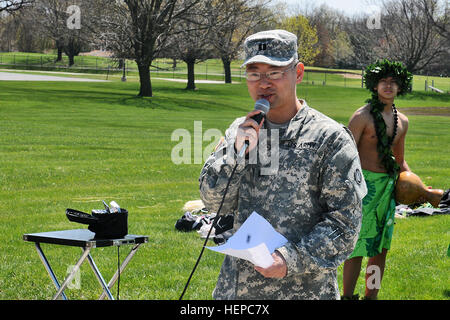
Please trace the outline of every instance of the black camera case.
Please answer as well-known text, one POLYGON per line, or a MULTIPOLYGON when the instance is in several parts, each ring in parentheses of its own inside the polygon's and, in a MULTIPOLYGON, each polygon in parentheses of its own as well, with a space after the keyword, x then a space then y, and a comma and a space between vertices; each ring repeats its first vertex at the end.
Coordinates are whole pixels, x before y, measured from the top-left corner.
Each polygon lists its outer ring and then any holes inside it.
POLYGON ((68 208, 66 211, 66 215, 69 220, 70 221, 88 225, 89 230, 95 233, 95 239, 113 239, 122 238, 128 234, 128 211, 123 208, 118 212, 113 213, 107 212, 94 212, 91 214, 68 208))

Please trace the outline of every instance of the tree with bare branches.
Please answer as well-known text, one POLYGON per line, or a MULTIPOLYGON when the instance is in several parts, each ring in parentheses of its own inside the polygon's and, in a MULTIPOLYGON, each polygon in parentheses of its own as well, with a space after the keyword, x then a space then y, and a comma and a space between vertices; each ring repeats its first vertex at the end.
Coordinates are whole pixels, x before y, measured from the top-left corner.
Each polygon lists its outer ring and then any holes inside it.
POLYGON ((428 18, 436 29, 439 34, 444 37, 450 42, 450 9, 448 1, 443 1, 446 5, 437 0, 421 0, 418 5, 420 5, 428 18))
POLYGON ((74 59, 82 50, 90 45, 96 37, 101 25, 100 22, 102 15, 106 13, 105 8, 110 4, 110 0, 35 0, 34 4, 29 8, 35 18, 36 31, 41 32, 54 41, 58 52, 58 57, 56 61, 61 61, 63 51, 69 57, 69 67, 75 63, 74 59))
POLYGON ((67 27, 65 22, 67 18, 66 12, 67 8, 67 4, 65 1, 55 0, 38 0, 34 5, 32 12, 34 16, 37 26, 41 32, 54 41, 58 54, 55 62, 62 61, 62 57, 64 42, 64 32, 67 27))
POLYGON ((211 37, 211 41, 223 63, 225 76, 225 83, 231 83, 231 62, 237 59, 238 55, 247 36, 257 30, 259 26, 271 19, 273 13, 266 7, 272 0, 213 0, 208 2, 208 18, 212 28, 211 37))
POLYGON ((210 36, 211 29, 208 23, 205 10, 205 4, 209 0, 202 0, 197 6, 195 11, 178 21, 163 53, 163 55, 184 61, 186 63, 188 72, 188 80, 186 88, 188 90, 195 90, 195 64, 213 58, 213 46, 211 45, 210 36))
POLYGON ((33 3, 35 1, 33 0, 0 0, 0 12, 4 11, 11 12, 21 9, 23 7, 33 3))
POLYGON ((126 5, 129 25, 126 31, 126 35, 131 43, 132 50, 131 55, 136 62, 138 67, 140 82, 140 87, 139 96, 145 96, 150 97, 153 95, 150 76, 150 66, 153 60, 162 48, 173 29, 175 21, 185 14, 197 4, 200 0, 123 0, 126 5))
POLYGON ((351 20, 349 17, 346 22, 342 24, 344 30, 347 34, 352 50, 352 58, 354 67, 361 69, 368 65, 377 59, 377 53, 375 49, 378 47, 381 34, 381 30, 371 30, 367 28, 367 17, 363 16, 359 17, 354 16, 351 20))
POLYGON ((395 60, 403 62, 410 72, 416 72, 423 69, 428 65, 441 56, 445 51, 446 42, 444 38, 438 34, 433 24, 428 18, 419 2, 414 0, 384 1, 383 13, 381 20, 381 27, 384 37, 384 41, 380 43, 382 51, 386 52, 386 57, 395 60))

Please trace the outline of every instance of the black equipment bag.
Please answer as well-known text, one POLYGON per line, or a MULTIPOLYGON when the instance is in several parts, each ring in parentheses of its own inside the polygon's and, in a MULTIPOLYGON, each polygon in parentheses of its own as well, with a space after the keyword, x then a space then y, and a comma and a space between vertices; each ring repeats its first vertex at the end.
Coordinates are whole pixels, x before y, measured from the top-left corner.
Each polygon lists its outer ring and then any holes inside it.
POLYGON ((70 221, 88 225, 89 230, 95 233, 95 238, 100 239, 113 239, 122 238, 128 234, 128 210, 121 208, 120 212, 111 213, 107 212, 94 212, 91 214, 68 208, 66 211, 66 215, 69 220, 70 221))

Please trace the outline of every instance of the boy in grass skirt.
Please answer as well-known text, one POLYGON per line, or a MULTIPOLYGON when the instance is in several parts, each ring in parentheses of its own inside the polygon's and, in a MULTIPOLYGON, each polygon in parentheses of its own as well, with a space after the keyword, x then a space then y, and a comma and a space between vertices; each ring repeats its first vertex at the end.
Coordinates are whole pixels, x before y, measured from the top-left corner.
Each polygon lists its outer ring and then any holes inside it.
POLYGON ((344 292, 343 299, 358 299, 358 295, 353 294, 360 271, 363 257, 369 257, 366 272, 366 284, 365 299, 376 299, 380 286, 385 266, 387 252, 390 248, 394 224, 395 208, 395 183, 399 173, 410 170, 404 158, 405 137, 408 129, 408 118, 396 109, 394 103, 395 96, 405 94, 411 90, 412 76, 401 63, 384 60, 371 65, 366 68, 364 79, 367 89, 371 91, 372 95, 367 104, 356 111, 350 119, 348 127, 352 132, 356 141, 368 193, 363 200, 363 214, 361 230, 354 251, 344 263, 343 282, 344 292))

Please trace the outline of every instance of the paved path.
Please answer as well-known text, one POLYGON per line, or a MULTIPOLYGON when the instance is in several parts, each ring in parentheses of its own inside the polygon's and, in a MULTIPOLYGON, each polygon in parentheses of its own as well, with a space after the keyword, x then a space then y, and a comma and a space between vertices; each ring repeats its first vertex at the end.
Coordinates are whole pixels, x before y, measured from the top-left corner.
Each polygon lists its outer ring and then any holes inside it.
MULTIPOLYGON (((0 70, 0 81, 4 80, 5 81, 64 81, 87 82, 107 82, 107 80, 94 79, 84 78, 62 77, 58 76, 42 75, 36 74, 28 74, 13 72, 4 72, 0 70)), ((152 77, 152 80, 161 80, 187 83, 186 79, 157 78, 152 77)), ((195 80, 195 83, 224 84, 224 81, 208 80, 195 80)), ((233 84, 240 83, 233 80, 233 84)), ((69 73, 75 75, 77 73, 69 73)), ((88 73, 83 75, 89 75, 88 73)), ((52 72, 54 73, 58 73, 58 72, 52 72)), ((47 72, 48 73, 53 73, 51 72, 47 72)))
MULTIPOLYGON (((195 84, 200 83, 219 84, 223 84, 225 83, 224 81, 208 80, 195 80, 195 84)), ((187 83, 187 81, 186 79, 182 79, 164 78, 153 78, 152 76, 152 80, 161 80, 178 82, 182 82, 187 83)), ((241 82, 237 82, 233 81, 233 84, 239 83, 241 82)))
POLYGON ((0 72, 0 81, 4 80, 5 81, 61 81, 84 82, 106 82, 106 80, 91 79, 85 78, 62 77, 54 76, 42 75, 28 74, 16 73, 4 72, 0 72))

